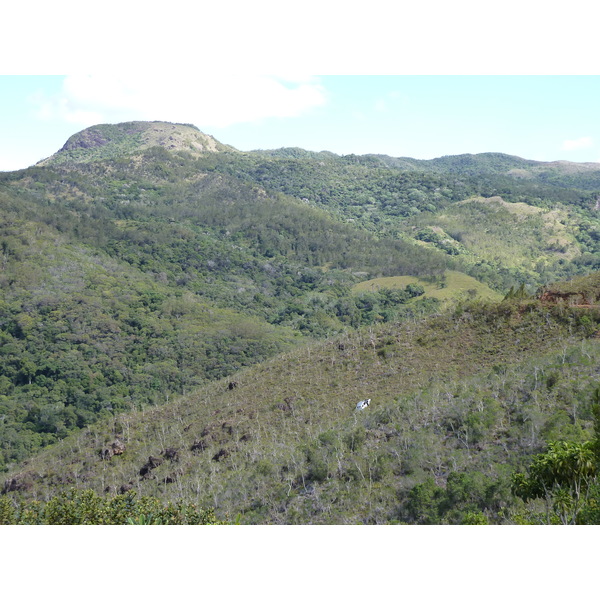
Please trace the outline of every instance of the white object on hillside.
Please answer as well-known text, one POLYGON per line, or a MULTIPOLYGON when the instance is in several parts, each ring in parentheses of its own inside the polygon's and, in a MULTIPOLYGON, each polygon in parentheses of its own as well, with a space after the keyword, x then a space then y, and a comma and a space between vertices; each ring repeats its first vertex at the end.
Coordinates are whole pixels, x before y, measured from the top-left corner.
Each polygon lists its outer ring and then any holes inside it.
POLYGON ((364 399, 366 400, 359 401, 356 406, 356 410, 362 410, 369 406, 371 399, 364 399))

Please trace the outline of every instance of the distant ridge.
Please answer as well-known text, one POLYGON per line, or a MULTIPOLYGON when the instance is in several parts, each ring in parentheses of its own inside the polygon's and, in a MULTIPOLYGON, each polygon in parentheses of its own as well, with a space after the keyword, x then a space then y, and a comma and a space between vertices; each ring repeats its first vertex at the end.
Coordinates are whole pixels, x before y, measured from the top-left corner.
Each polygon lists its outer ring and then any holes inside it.
POLYGON ((57 153, 39 162, 37 166, 53 165, 70 162, 90 162, 134 154, 152 147, 162 147, 171 151, 183 150, 199 155, 209 152, 236 151, 233 147, 221 143, 211 136, 203 133, 196 126, 188 124, 180 124, 158 121, 149 122, 141 121, 134 121, 116 124, 101 124, 90 127, 72 135, 57 153))
MULTIPOLYGON (((488 152, 473 154, 448 155, 432 159, 417 159, 409 157, 395 157, 383 154, 371 153, 363 155, 339 155, 326 150, 316 152, 297 147, 284 147, 275 149, 256 149, 247 153, 276 159, 337 160, 343 163, 358 163, 366 166, 390 168, 406 171, 426 171, 438 173, 459 173, 463 175, 497 175, 502 174, 521 179, 547 178, 550 173, 554 176, 569 176, 581 174, 592 178, 590 185, 595 186, 600 172, 600 163, 579 163, 562 160, 552 161, 538 161, 498 152, 488 152)), ((236 148, 221 142, 199 130, 195 125, 157 121, 131 121, 115 124, 100 124, 92 126, 72 135, 60 150, 51 156, 38 162, 36 166, 56 165, 66 163, 82 163, 133 155, 153 147, 161 147, 170 151, 186 151, 198 156, 208 153, 225 152, 239 152, 236 148)))
POLYGON ((526 159, 518 156, 495 152, 487 152, 474 154, 468 153, 457 155, 448 155, 431 159, 417 159, 406 157, 395 157, 379 154, 370 154, 366 156, 378 159, 388 167, 422 169, 443 172, 458 171, 462 173, 474 173, 479 175, 483 173, 510 173, 515 170, 522 169, 545 170, 555 170, 563 172, 583 172, 595 170, 600 170, 600 163, 579 163, 562 160, 549 162, 526 159))
POLYGON ((58 152, 36 164, 37 167, 84 163, 114 159, 122 159, 139 155, 152 148, 159 148, 171 152, 186 152, 197 158, 208 155, 227 154, 235 160, 241 157, 264 160, 272 166, 296 161, 312 169, 335 165, 339 168, 354 167, 382 169, 401 172, 426 173, 434 175, 479 178, 498 178, 496 185, 500 185, 500 179, 522 181, 524 185, 536 185, 587 190, 600 189, 600 163, 580 163, 561 160, 548 162, 532 160, 498 152, 488 152, 473 154, 448 155, 432 159, 418 159, 407 157, 393 157, 385 154, 341 155, 325 150, 316 152, 297 147, 284 147, 276 149, 258 149, 250 151, 240 151, 232 146, 224 144, 190 124, 183 124, 158 121, 132 121, 116 124, 101 124, 90 127, 72 135, 58 152))

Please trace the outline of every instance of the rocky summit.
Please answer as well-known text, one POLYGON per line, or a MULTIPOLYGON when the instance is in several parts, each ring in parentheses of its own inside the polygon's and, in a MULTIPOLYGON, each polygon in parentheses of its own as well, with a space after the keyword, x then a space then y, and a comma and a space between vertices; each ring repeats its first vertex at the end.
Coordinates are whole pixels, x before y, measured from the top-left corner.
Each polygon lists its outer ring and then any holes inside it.
POLYGON ((136 154, 152 147, 161 147, 170 151, 186 151, 196 156, 209 152, 219 152, 234 149, 219 142, 213 137, 202 132, 194 125, 163 122, 132 121, 118 124, 105 124, 92 126, 71 136, 60 150, 50 157, 39 162, 37 166, 45 166, 73 162, 89 162, 136 154))

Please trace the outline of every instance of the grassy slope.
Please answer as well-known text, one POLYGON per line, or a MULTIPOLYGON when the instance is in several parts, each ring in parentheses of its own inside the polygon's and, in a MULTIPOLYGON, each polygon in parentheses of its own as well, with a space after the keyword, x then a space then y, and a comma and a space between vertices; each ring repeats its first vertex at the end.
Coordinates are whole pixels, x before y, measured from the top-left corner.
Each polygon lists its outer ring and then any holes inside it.
POLYGON ((442 301, 467 299, 472 296, 484 300, 500 300, 502 295, 468 275, 455 271, 446 271, 444 275, 444 284, 431 283, 416 277, 407 276, 387 277, 373 279, 359 283, 353 286, 354 292, 373 291, 386 288, 395 289, 402 289, 411 284, 423 286, 425 293, 423 297, 435 298, 442 301))
POLYGON ((508 203, 497 197, 487 198, 473 198, 458 203, 433 215, 420 216, 412 220, 412 233, 428 228, 458 248, 463 258, 470 262, 481 260, 525 273, 534 282, 545 269, 555 267, 557 262, 571 260, 581 253, 573 233, 576 222, 565 209, 543 209, 523 203, 508 203))
POLYGON ((230 390, 226 380, 210 384, 189 396, 154 409, 122 415, 100 427, 96 425, 29 460, 15 480, 25 495, 44 497, 65 486, 89 487, 101 492, 118 492, 124 486, 164 499, 182 498, 216 508, 219 517, 241 515, 242 522, 293 523, 350 523, 412 520, 406 512, 407 494, 414 485, 432 476, 441 486, 451 474, 479 472, 488 487, 496 490, 495 504, 483 507, 490 518, 499 520, 498 510, 508 502, 506 473, 553 436, 585 438, 590 416, 585 397, 598 375, 594 368, 600 352, 597 340, 581 341, 594 332, 579 317, 532 303, 522 305, 472 306, 455 314, 445 314, 423 321, 381 326, 297 350, 236 374, 237 386, 230 390), (103 462, 98 453, 117 437, 126 443, 126 453, 103 462), (164 459, 146 478, 139 473, 151 456, 164 459), (370 396, 370 409, 358 414, 352 412, 356 401, 370 396), (166 459, 166 448, 177 449, 177 460, 166 459))

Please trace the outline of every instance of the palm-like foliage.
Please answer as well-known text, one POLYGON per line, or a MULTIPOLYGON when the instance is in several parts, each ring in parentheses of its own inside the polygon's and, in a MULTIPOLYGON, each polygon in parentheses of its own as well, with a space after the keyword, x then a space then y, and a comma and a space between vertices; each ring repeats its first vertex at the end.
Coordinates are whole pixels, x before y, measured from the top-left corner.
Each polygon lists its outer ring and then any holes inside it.
POLYGON ((522 473, 514 474, 512 483, 513 493, 526 501, 542 499, 546 502, 546 522, 550 523, 558 519, 561 524, 576 524, 581 509, 587 504, 590 490, 597 479, 599 459, 596 451, 599 440, 595 439, 583 443, 560 441, 548 443, 548 451, 535 456, 526 475, 522 473))

